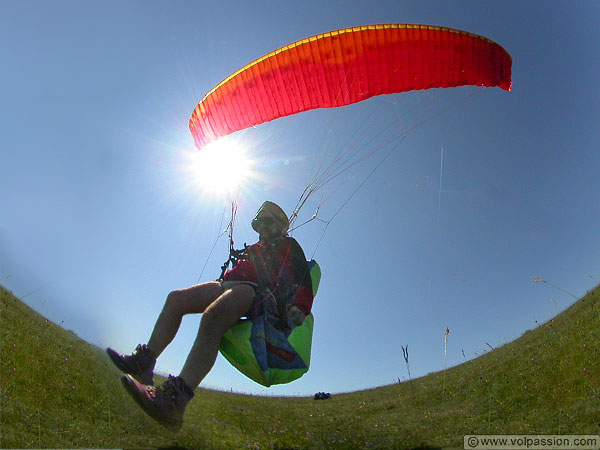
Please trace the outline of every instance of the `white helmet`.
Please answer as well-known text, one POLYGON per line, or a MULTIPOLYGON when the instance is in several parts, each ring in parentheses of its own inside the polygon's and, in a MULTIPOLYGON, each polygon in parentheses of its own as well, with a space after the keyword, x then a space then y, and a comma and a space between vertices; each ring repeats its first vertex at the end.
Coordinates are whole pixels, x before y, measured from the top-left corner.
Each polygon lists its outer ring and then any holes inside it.
POLYGON ((260 234, 260 231, 263 226, 275 225, 276 229, 281 235, 285 235, 289 228, 289 220, 285 212, 276 204, 269 201, 265 201, 258 211, 251 224, 253 229, 260 234))

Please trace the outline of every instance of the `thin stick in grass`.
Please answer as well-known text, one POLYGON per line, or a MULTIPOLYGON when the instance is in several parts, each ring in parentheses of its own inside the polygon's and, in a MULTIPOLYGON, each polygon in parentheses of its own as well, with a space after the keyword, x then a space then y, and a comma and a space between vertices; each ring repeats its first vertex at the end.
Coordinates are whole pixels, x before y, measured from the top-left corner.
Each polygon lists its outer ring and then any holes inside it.
POLYGON ((407 370, 409 379, 409 384, 411 387, 411 393, 414 401, 415 396, 414 389, 414 387, 412 381, 411 373, 410 371, 409 360, 408 345, 404 346, 401 346, 403 353, 404 358, 406 365, 407 370))
POLYGON ((444 362, 443 383, 443 392, 445 393, 446 372, 447 362, 447 354, 448 336, 450 333, 449 327, 447 325, 444 335, 445 348, 444 351, 444 362))

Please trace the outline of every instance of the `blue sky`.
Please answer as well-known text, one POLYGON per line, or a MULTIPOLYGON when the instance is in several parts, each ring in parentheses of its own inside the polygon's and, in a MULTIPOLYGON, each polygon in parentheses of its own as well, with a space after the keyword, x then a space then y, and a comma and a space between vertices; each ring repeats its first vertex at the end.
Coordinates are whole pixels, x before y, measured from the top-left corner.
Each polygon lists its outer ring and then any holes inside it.
MULTIPOLYGON (((408 376, 400 346, 408 344, 413 378, 444 368, 444 330, 449 326, 447 366, 458 364, 515 338, 566 308, 578 297, 600 281, 600 163, 599 142, 600 4, 596 2, 368 1, 162 2, 13 1, 0 4, 1 130, 0 283, 44 315, 94 344, 127 352, 147 340, 168 291, 217 277, 228 250, 225 236, 211 249, 222 229, 227 200, 193 186, 185 166, 186 156, 194 152, 188 117, 204 94, 229 74, 261 55, 304 37, 349 26, 378 23, 422 23, 462 29, 488 37, 503 46, 513 57, 513 90, 463 88, 397 95, 365 102, 343 110, 315 111, 277 121, 235 135, 250 148, 260 179, 246 182, 238 195, 239 210, 235 238, 239 245, 256 239, 249 222, 264 199, 271 199, 290 212, 303 188, 323 135, 333 132, 332 143, 345 139, 344 126, 355 116, 384 121, 396 114, 418 123, 421 113, 428 120, 410 133, 342 210, 337 210, 385 153, 381 152, 357 171, 347 173, 339 192, 333 184, 318 195, 334 194, 319 212, 323 221, 334 217, 319 244, 325 225, 317 220, 293 233, 310 257, 315 250, 324 275, 313 309, 316 318, 311 371, 290 385, 266 389, 243 377, 220 357, 204 386, 271 396, 351 391, 392 383, 408 376), (530 277, 536 275, 552 284, 535 284, 530 277), (426 105, 414 113, 411 104, 426 105)), ((179 372, 194 338, 200 318, 186 316, 179 335, 158 362, 160 372, 179 372)), ((311 203, 303 214, 309 219, 317 206, 311 203)))

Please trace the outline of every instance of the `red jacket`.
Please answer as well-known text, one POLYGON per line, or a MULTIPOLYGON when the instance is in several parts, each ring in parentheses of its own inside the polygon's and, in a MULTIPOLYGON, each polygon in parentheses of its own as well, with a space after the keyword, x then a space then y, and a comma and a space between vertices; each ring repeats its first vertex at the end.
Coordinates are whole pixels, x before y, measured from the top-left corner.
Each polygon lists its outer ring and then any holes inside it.
POLYGON ((247 248, 245 257, 237 262, 234 268, 226 272, 223 277, 223 281, 250 281, 259 284, 259 288, 263 289, 268 288, 276 295, 279 293, 286 277, 291 281, 292 294, 294 298, 292 303, 306 315, 310 314, 313 302, 312 283, 307 262, 303 250, 294 238, 287 236, 272 243, 261 241, 247 248))

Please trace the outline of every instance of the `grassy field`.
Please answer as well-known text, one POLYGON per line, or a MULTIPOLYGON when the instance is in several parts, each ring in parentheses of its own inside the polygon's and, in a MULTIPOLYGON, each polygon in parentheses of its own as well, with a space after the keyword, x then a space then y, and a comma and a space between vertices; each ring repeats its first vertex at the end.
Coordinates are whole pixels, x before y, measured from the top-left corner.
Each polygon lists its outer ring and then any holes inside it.
POLYGON ((596 288, 566 311, 516 340, 467 363, 408 382, 346 394, 339 394, 326 401, 315 401, 311 398, 281 398, 248 396, 198 389, 194 400, 188 408, 183 429, 178 434, 167 431, 148 418, 125 393, 118 379, 120 374, 110 363, 104 352, 43 318, 0 287, 1 362, 0 367, 0 448, 152 448, 181 449, 398 449, 463 448, 463 434, 600 434, 600 286, 596 288))

